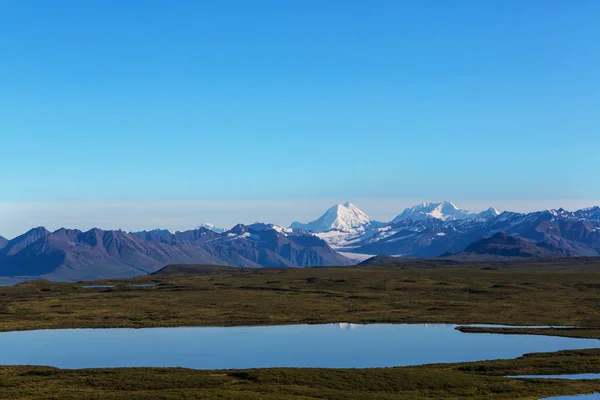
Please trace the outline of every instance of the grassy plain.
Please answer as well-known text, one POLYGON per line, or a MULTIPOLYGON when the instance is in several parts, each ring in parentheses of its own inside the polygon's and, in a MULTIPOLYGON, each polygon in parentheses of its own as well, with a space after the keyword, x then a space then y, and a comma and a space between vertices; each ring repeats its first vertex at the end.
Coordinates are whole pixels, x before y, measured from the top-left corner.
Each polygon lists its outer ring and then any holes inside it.
MULTIPOLYGON (((600 260, 584 259, 503 263, 449 263, 445 261, 403 261, 400 265, 328 268, 237 270, 213 268, 197 275, 152 275, 129 280, 93 282, 97 284, 115 284, 114 288, 84 289, 82 283, 54 283, 38 281, 0 289, 0 331, 49 328, 263 325, 274 324, 349 322, 360 323, 489 323, 513 325, 565 325, 585 328, 576 330, 527 330, 527 333, 591 337, 600 337, 600 260), (150 287, 134 287, 130 284, 155 284, 150 287)), ((581 381, 510 379, 504 375, 579 373, 600 373, 600 349, 528 355, 519 359, 409 367, 365 369, 308 369, 286 368, 218 371, 200 371, 171 368, 145 368, 62 370, 48 367, 0 367, 0 398, 5 399, 306 399, 536 399, 547 396, 600 392, 600 380, 581 381)), ((514 333, 511 329, 485 328, 500 333, 514 333)))
MULTIPOLYGON (((374 266, 292 269, 225 270, 195 275, 157 275, 140 277, 132 280, 94 282, 105 284, 116 284, 115 288, 84 289, 81 283, 54 283, 38 281, 0 289, 0 331, 48 328, 265 325, 274 324, 351 322, 356 323, 451 323, 462 324, 481 323, 517 325, 566 325, 600 329, 600 260, 583 259, 546 262, 440 265, 433 261, 414 267, 408 262, 403 266, 385 267, 374 266), (130 283, 154 283, 155 287, 131 287, 130 283)), ((588 330, 586 334, 597 334, 599 330, 588 330)))

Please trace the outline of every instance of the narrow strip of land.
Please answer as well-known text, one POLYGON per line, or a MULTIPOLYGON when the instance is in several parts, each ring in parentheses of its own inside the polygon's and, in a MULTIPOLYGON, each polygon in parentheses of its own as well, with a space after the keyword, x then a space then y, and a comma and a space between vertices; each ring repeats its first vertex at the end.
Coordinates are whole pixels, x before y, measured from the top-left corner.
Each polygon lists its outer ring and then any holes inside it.
POLYGON ((129 400, 210 399, 218 398, 239 399, 390 399, 427 399, 528 400, 551 396, 600 392, 600 380, 576 381, 533 379, 508 379, 506 375, 561 374, 600 371, 600 349, 533 354, 516 359, 469 363, 429 365, 417 367, 361 369, 302 369, 294 368, 204 371, 170 368, 139 368, 64 370, 46 367, 0 367, 0 399, 125 399, 129 400))
POLYGON ((464 326, 460 326, 456 328, 464 333, 482 333, 505 334, 523 334, 534 335, 555 336, 577 338, 600 339, 600 329, 590 328, 520 328, 492 327, 464 326))

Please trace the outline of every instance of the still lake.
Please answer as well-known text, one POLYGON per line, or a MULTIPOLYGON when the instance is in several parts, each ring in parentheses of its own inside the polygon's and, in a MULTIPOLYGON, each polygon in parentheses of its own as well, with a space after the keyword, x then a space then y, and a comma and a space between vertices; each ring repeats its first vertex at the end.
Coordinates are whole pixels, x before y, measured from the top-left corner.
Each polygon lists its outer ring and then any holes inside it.
POLYGON ((343 323, 339 324, 261 326, 253 327, 200 327, 121 329, 76 329, 21 331, 0 333, 0 365, 44 365, 62 368, 130 367, 182 367, 198 369, 224 369, 284 367, 362 368, 416 365, 432 363, 443 363, 517 357, 527 353, 600 347, 600 340, 527 335, 467 334, 455 330, 455 325, 427 324, 381 324, 359 325, 343 323))

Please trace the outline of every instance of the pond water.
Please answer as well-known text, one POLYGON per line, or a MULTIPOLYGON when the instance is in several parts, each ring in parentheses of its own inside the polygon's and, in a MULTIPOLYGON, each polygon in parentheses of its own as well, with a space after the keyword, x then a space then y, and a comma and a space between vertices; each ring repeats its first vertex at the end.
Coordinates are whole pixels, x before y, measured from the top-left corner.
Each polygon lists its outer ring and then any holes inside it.
POLYGON ((577 380, 581 380, 600 379, 600 374, 588 373, 583 374, 573 374, 551 375, 528 375, 508 376, 509 378, 530 379, 558 379, 577 380))
POLYGON ((74 329, 25 331, 0 333, 0 365, 46 365, 64 368, 111 367, 173 367, 178 366, 197 369, 225 369, 275 367, 309 367, 348 368, 383 367, 455 362, 517 357, 527 353, 600 347, 600 340, 526 335, 466 334, 455 330, 455 325, 419 324, 383 324, 361 325, 342 323, 321 325, 291 325, 247 327, 208 327, 121 329, 74 329))
POLYGON ((105 288, 113 288, 116 286, 114 285, 85 285, 83 286, 80 287, 86 289, 105 288))
POLYGON ((541 400, 600 400, 600 393, 596 393, 596 394, 579 395, 571 396, 563 396, 555 397, 540 399, 541 400))
MULTIPOLYGON (((81 288, 88 289, 107 288, 114 288, 117 286, 115 285, 83 285, 85 286, 81 286, 81 288)), ((156 284, 130 284, 126 286, 133 287, 153 287, 158 285, 156 284)))
POLYGON ((512 325, 490 324, 472 324, 467 326, 477 327, 494 328, 498 328, 521 329, 532 328, 541 329, 570 329, 577 328, 577 326, 566 326, 544 325, 512 325))

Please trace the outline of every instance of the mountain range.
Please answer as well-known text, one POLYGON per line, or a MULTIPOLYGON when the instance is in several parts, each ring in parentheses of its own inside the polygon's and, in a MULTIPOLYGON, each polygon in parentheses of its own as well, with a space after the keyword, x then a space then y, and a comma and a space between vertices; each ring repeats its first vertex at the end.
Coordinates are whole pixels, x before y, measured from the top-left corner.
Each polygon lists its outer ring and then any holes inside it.
POLYGON ((553 245, 553 243, 544 241, 537 243, 520 237, 510 236, 502 232, 498 232, 490 237, 482 239, 471 244, 460 253, 446 255, 454 258, 465 259, 482 259, 481 256, 502 257, 536 258, 569 257, 579 255, 571 249, 553 245))
POLYGON ((296 226, 303 226, 328 243, 335 249, 342 252, 375 255, 386 255, 412 257, 434 257, 462 252, 471 244, 500 232, 524 239, 523 245, 532 242, 549 251, 538 253, 547 256, 600 256, 600 206, 593 207, 571 212, 562 209, 541 211, 529 213, 519 213, 506 211, 501 213, 492 207, 477 214, 459 208, 450 202, 444 201, 437 203, 423 203, 406 209, 390 222, 386 223, 371 220, 367 215, 348 203, 336 207, 340 212, 333 214, 331 208, 320 218, 310 223, 296 226), (361 215, 362 224, 358 224, 354 215, 361 215), (336 221, 328 225, 323 222, 336 221))
POLYGON ((390 222, 376 221, 350 202, 331 207, 320 217, 309 223, 294 222, 289 228, 268 223, 240 224, 228 230, 219 229, 210 224, 205 224, 193 230, 173 233, 162 229, 138 232, 108 231, 93 229, 86 232, 64 228, 51 232, 41 226, 10 240, 0 237, 0 277, 6 282, 41 278, 59 281, 72 281, 131 277, 154 272, 167 264, 193 264, 226 265, 247 268, 270 267, 301 267, 347 265, 371 255, 415 257, 437 257, 441 256, 478 257, 489 255, 504 257, 564 257, 600 255, 600 207, 593 207, 572 212, 563 209, 538 211, 533 213, 499 212, 493 207, 477 214, 461 209, 449 202, 423 203, 406 209, 390 222))
POLYGON ((6 242, 0 251, 0 276, 40 278, 58 281, 72 281, 108 278, 125 278, 154 272, 167 264, 201 264, 229 265, 248 268, 265 267, 296 267, 346 265, 350 263, 348 259, 337 253, 323 240, 307 232, 266 224, 240 225, 220 234, 203 227, 189 231, 172 233, 166 230, 159 230, 127 233, 122 231, 106 231, 94 229, 84 232, 78 230, 62 229, 51 232, 42 227, 33 229, 24 234, 6 242))

